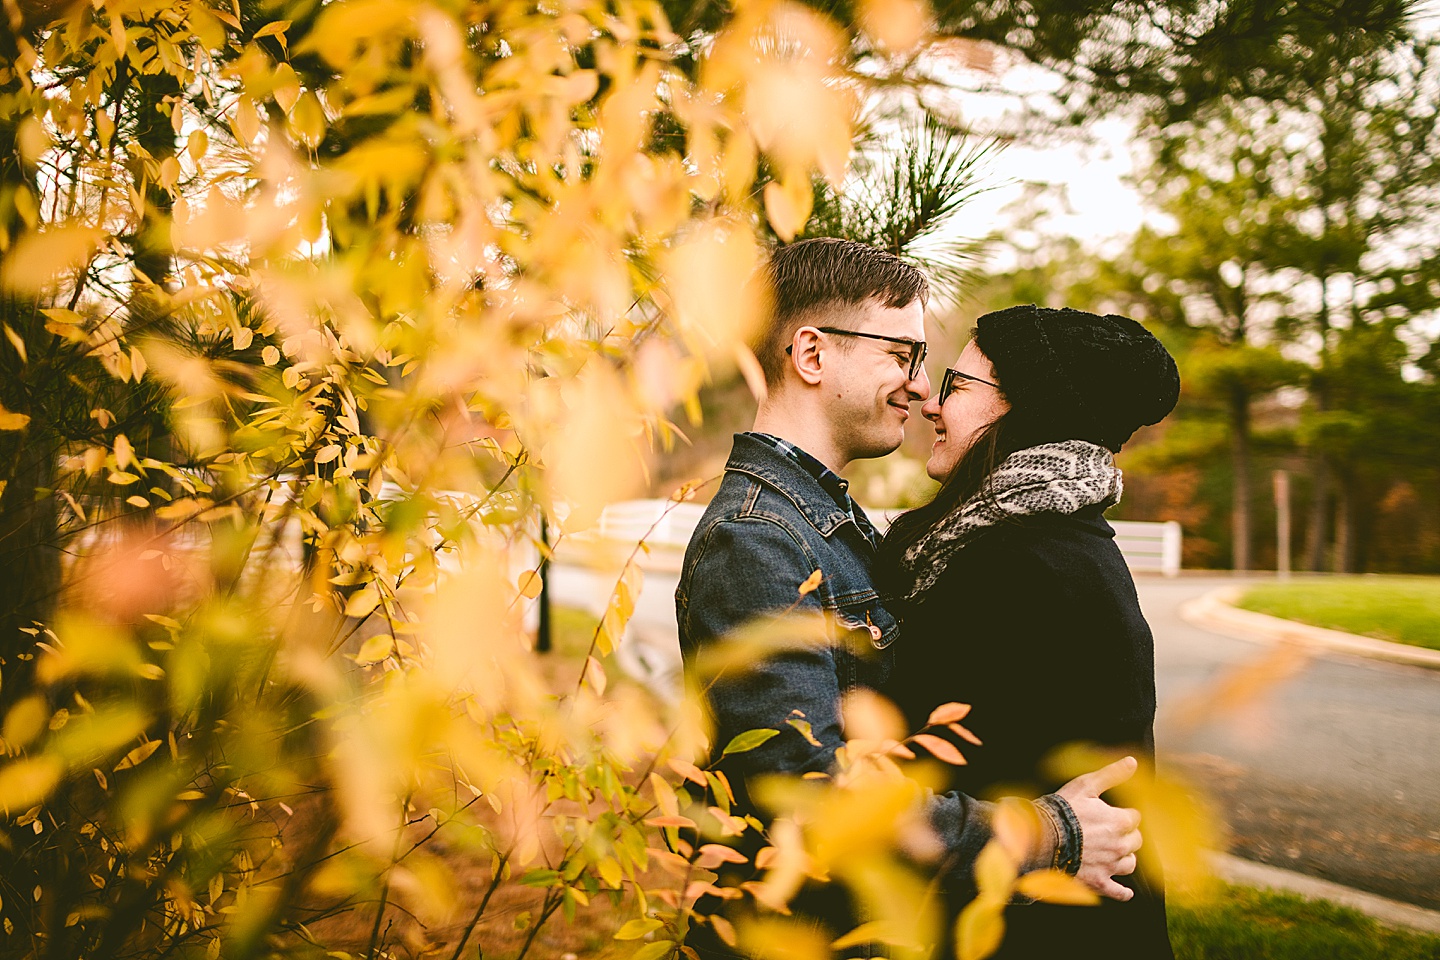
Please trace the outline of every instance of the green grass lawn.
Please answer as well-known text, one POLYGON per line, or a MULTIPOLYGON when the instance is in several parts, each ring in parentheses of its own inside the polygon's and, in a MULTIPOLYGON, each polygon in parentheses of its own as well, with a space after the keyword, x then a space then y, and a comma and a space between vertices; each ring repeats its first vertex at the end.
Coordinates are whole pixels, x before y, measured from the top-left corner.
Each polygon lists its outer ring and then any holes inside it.
POLYGON ((1440 577, 1363 576, 1307 579, 1251 587, 1236 604, 1245 609, 1323 627, 1371 637, 1440 650, 1440 577))
POLYGON ((1197 910, 1173 906, 1169 909, 1171 937, 1177 960, 1396 960, 1440 960, 1440 937, 1388 928, 1358 912, 1321 901, 1309 901, 1294 896, 1226 886, 1217 901, 1197 910))

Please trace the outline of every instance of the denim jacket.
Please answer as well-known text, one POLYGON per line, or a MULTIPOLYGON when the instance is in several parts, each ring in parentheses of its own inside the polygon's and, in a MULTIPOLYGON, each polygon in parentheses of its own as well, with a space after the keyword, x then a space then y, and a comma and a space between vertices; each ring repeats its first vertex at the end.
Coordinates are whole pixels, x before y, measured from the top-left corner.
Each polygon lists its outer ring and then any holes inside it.
MULTIPOLYGON (((876 549, 857 523, 799 463, 756 438, 737 434, 720 488, 696 528, 686 553, 676 595, 680 643, 689 682, 702 691, 715 725, 712 760, 738 733, 762 727, 781 731, 759 748, 727 757, 722 764, 741 804, 746 804, 745 776, 770 772, 829 772, 844 738, 839 708, 842 695, 856 687, 880 689, 891 670, 901 628, 877 594, 872 575, 876 549), (799 643, 749 664, 734 677, 701 675, 705 655, 743 625, 786 612, 818 614, 827 628, 829 644, 799 643), (818 747, 787 723, 797 709, 805 716, 818 747), (822 575, 818 588, 802 597, 798 588, 818 569, 822 575)), ((951 862, 969 867, 989 837, 990 805, 954 792, 931 796, 929 814, 951 862)))
POLYGON ((737 734, 757 727, 781 731, 761 748, 727 758, 727 771, 735 773, 829 771, 843 739, 839 709, 842 695, 856 686, 879 688, 892 666, 898 625, 881 603, 870 576, 876 548, 857 523, 799 463, 756 438, 737 434, 720 488, 699 522, 687 549, 676 594, 680 645, 689 678, 708 690, 705 702, 715 719, 715 755, 737 734), (784 613, 821 615, 830 643, 803 642, 718 676, 697 674, 697 658, 742 626, 784 613), (786 722, 800 710, 821 746, 815 746, 786 722), (817 588, 802 596, 799 588, 818 569, 822 577, 817 588))

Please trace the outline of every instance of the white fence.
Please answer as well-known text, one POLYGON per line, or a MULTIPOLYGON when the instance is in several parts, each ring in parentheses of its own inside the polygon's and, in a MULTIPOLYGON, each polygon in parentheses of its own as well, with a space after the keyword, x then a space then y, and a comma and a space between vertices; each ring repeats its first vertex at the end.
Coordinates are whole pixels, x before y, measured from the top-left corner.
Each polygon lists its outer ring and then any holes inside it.
POLYGON ((1181 563, 1182 531, 1180 523, 1174 521, 1160 522, 1126 521, 1114 520, 1110 524, 1116 531, 1116 541, 1131 570, 1143 572, 1159 572, 1166 576, 1175 576, 1179 574, 1181 563))

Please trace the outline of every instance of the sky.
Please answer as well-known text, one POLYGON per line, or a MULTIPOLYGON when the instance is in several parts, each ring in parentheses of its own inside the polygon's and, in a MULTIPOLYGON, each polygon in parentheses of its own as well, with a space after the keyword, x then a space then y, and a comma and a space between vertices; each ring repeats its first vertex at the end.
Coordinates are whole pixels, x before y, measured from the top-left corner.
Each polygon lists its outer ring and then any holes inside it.
MULTIPOLYGON (((1146 211, 1136 190, 1125 181, 1135 170, 1136 124, 1132 119, 1116 116, 1089 123, 1073 141, 1038 144, 1012 143, 999 153, 992 167, 994 188, 971 201, 957 216, 955 229, 960 235, 978 237, 1011 225, 1014 216, 1007 209, 1023 198, 1029 185, 1046 184, 1065 200, 1054 204, 1054 213, 1044 221, 1048 233, 1073 236, 1092 245, 1133 233, 1145 221, 1146 211)), ((1024 93, 1057 89, 1060 79, 1039 66, 1015 61, 997 75, 986 77, 965 69, 954 71, 953 106, 962 120, 984 131, 1003 124, 1018 113, 1024 93), (981 84, 990 88, 983 92, 973 89, 981 84)), ((1421 2, 1411 23, 1417 35, 1433 37, 1440 33, 1440 0, 1421 2)))

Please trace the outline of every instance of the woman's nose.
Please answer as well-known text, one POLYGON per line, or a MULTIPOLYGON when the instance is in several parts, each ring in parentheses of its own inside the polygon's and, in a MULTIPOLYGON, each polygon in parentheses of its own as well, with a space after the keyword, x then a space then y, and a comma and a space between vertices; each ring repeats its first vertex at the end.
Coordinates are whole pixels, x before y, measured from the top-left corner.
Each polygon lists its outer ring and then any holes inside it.
POLYGON ((921 412, 924 417, 934 422, 938 422, 941 410, 940 406, 936 401, 934 397, 930 397, 921 407, 921 412))

